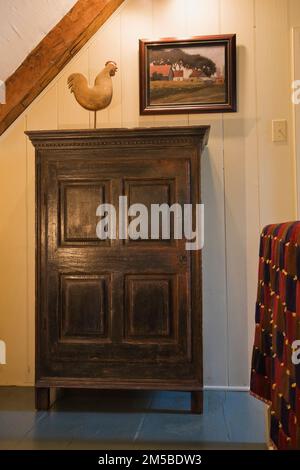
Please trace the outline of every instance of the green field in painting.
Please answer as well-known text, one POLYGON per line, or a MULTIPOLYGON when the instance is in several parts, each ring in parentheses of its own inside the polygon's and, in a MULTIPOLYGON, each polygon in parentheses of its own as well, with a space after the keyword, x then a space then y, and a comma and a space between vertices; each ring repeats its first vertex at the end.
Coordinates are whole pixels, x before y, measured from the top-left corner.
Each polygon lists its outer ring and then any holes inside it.
POLYGON ((192 104, 215 103, 223 103, 226 101, 225 88, 225 84, 209 84, 198 82, 187 81, 181 81, 183 82, 175 81, 151 81, 150 88, 150 104, 155 105, 182 104, 192 104))

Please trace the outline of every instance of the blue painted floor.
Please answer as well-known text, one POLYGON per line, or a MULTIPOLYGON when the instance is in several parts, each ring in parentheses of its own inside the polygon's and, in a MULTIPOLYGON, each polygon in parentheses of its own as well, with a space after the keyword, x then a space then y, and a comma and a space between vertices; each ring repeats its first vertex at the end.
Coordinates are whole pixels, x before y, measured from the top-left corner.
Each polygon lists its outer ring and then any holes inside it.
POLYGON ((34 408, 34 392, 33 388, 13 387, 0 387, 0 449, 168 449, 266 449, 265 438, 265 418, 264 405, 245 392, 230 392, 206 391, 204 395, 204 415, 192 415, 189 410, 190 404, 190 394, 179 392, 100 391, 94 390, 66 390, 49 412, 36 412, 34 408))

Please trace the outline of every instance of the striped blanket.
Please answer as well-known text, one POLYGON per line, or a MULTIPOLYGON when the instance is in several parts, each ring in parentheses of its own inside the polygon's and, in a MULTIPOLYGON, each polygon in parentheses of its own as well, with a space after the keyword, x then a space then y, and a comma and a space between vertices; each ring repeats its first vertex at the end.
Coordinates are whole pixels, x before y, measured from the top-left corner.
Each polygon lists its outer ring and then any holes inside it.
POLYGON ((251 393, 270 404, 271 418, 271 439, 277 448, 281 450, 300 449, 300 350, 297 350, 297 340, 300 345, 300 221, 266 226, 261 235, 259 261, 259 276, 256 309, 256 324, 251 377, 251 393))

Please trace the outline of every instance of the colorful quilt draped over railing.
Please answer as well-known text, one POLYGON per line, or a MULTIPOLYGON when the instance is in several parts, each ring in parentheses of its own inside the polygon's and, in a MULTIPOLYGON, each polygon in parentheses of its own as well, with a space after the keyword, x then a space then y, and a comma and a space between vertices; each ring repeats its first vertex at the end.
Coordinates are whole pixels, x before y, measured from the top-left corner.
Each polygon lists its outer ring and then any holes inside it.
POLYGON ((300 449, 300 366, 299 362, 300 352, 296 348, 296 341, 300 341, 300 221, 266 226, 261 235, 260 246, 258 291, 256 307, 256 328, 252 362, 251 385, 251 393, 270 404, 271 420, 271 439, 277 448, 281 450, 300 449))

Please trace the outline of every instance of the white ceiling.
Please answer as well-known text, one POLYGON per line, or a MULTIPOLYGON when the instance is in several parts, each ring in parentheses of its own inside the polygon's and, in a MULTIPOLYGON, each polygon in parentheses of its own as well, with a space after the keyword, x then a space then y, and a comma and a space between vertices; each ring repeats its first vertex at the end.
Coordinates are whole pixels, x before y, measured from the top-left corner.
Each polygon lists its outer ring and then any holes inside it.
POLYGON ((0 80, 4 81, 14 72, 27 56, 72 7, 76 2, 76 0, 0 0, 0 80))

